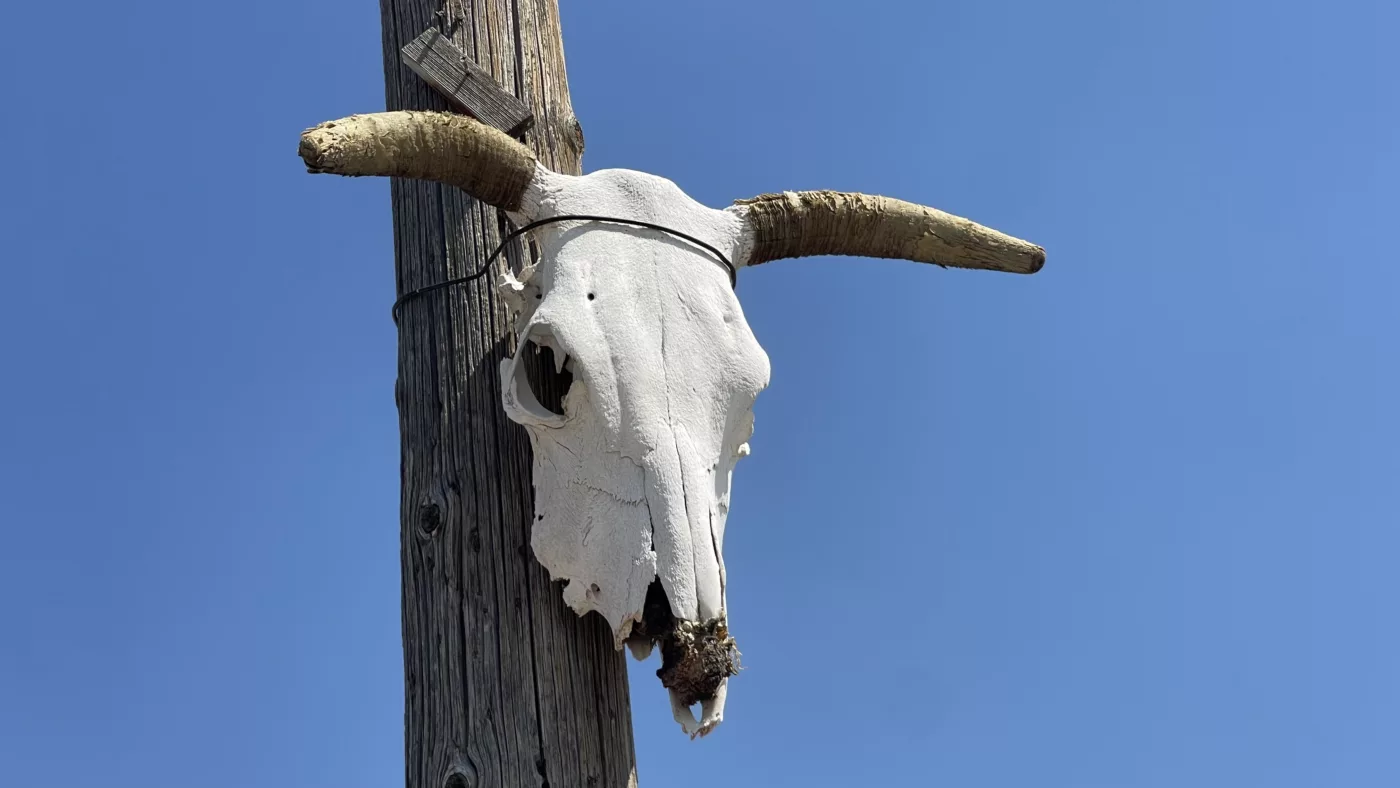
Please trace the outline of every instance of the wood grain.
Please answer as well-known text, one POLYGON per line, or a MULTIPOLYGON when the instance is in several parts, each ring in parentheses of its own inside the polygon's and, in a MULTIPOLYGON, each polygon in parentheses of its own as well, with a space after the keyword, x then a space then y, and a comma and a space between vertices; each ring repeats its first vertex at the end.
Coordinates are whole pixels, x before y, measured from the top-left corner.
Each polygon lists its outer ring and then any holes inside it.
POLYGON ((445 96, 458 109, 485 123, 517 137, 534 125, 534 114, 525 103, 499 85, 489 72, 480 67, 436 28, 430 28, 401 48, 401 61, 445 96))
MULTIPOLYGON (((524 430, 507 419, 500 404, 497 365, 513 349, 507 313, 492 287, 499 273, 407 303, 399 320, 399 365, 396 392, 402 435, 401 561, 405 689, 406 784, 408 788, 491 787, 622 788, 636 782, 626 667, 600 615, 581 619, 564 606, 559 585, 551 582, 528 548, 532 505, 529 442, 524 430)), ((497 82, 522 99, 536 120, 525 140, 546 166, 564 173, 580 173, 583 139, 570 105, 556 0, 417 0, 381 0, 387 109, 448 110, 448 102, 401 62, 400 50, 432 24, 497 82)), ((474 271, 504 234, 505 218, 452 186, 394 178, 391 182, 398 293, 474 271)), ((546 396, 560 398, 563 387, 551 370, 540 366, 546 396)), ((514 249, 497 266, 520 266, 522 250, 514 249)))

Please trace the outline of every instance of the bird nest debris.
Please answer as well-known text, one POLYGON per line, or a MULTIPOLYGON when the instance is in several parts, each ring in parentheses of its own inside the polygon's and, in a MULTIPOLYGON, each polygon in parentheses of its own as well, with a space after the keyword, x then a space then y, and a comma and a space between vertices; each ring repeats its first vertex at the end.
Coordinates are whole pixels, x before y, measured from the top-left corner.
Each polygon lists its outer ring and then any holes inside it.
POLYGON ((740 670, 738 650, 734 638, 729 634, 726 617, 720 616, 701 623, 675 619, 661 583, 657 578, 649 587, 641 621, 634 625, 632 637, 646 639, 661 648, 662 666, 656 673, 663 686, 675 693, 677 700, 685 706, 713 699, 722 682, 740 670))

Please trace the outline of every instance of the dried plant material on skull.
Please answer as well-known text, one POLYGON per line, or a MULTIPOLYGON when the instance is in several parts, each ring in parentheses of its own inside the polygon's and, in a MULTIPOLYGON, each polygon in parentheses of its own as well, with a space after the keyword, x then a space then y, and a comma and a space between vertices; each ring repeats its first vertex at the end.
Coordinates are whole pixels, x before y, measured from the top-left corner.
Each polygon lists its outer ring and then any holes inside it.
POLYGON ((738 672, 740 655, 735 642, 728 632, 726 618, 720 617, 699 623, 676 619, 671 613, 670 606, 660 581, 653 581, 648 591, 642 619, 633 626, 632 637, 645 639, 660 646, 663 666, 656 672, 663 686, 674 692, 678 701, 685 706, 712 699, 723 681, 738 672))

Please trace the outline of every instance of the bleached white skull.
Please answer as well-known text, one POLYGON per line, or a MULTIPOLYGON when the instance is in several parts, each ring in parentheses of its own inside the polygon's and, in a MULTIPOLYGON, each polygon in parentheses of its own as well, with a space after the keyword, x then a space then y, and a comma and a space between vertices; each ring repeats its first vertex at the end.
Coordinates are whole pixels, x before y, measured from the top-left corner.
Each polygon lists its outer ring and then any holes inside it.
MULTIPOLYGON (((531 546, 553 577, 565 579, 564 600, 581 615, 595 609, 609 621, 619 648, 641 621, 648 591, 658 578, 675 620, 717 628, 725 623, 725 583, 722 547, 733 466, 748 450, 754 400, 769 381, 769 362, 747 323, 724 266, 711 252, 664 232, 615 224, 580 221, 546 225, 535 230, 540 263, 503 283, 518 312, 516 357, 502 361, 502 396, 507 415, 528 429, 534 449, 535 511, 531 546), (532 392, 521 356, 533 345, 551 348, 555 363, 568 368, 574 376, 560 416, 544 408, 532 392)), ((740 251, 744 226, 737 215, 700 206, 667 180, 637 172, 610 169, 581 177, 560 176, 542 169, 527 195, 530 218, 586 214, 641 220, 664 225, 706 242, 732 257, 740 251)), ((705 732, 720 720, 724 698, 712 687, 689 689, 683 680, 669 690, 688 731, 705 732), (703 719, 696 724, 687 705, 704 697, 703 719)), ((637 653, 649 652, 649 636, 632 640, 637 653)))
POLYGON ((653 223, 676 233, 600 221, 568 219, 532 230, 540 262, 500 281, 516 315, 517 354, 501 362, 502 400, 508 416, 528 429, 534 450, 535 519, 531 540, 534 553, 554 578, 565 580, 564 599, 580 615, 596 610, 609 622, 618 648, 626 643, 640 659, 659 643, 663 653, 662 680, 670 693, 675 717, 692 736, 705 734, 720 722, 736 653, 727 626, 723 543, 733 468, 748 451, 754 401, 769 381, 769 362, 745 320, 722 255, 739 268, 781 258, 828 254, 897 258, 952 266, 1032 273, 1043 265, 1041 248, 940 211, 883 197, 825 192, 770 194, 719 211, 700 205, 664 178, 621 169, 574 177, 551 172, 515 141, 466 117, 425 113, 385 113, 338 121, 308 132, 322 153, 306 160, 313 170, 355 174, 390 174, 448 182, 506 210, 517 223, 579 214, 653 223), (531 387, 523 357, 548 347, 557 365, 574 375, 560 414, 542 406, 531 387), (386 172, 384 151, 402 152, 431 138, 430 155, 420 161, 407 156, 386 172), (372 123, 379 148, 370 149, 345 127, 353 120, 372 123), (698 721, 690 706, 702 706, 698 721))

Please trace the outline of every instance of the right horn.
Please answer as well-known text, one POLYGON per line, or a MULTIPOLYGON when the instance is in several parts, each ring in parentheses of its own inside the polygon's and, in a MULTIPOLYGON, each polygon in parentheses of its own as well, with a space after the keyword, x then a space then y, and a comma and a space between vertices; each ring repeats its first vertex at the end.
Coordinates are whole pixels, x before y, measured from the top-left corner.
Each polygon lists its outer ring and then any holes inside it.
POLYGON ((956 267, 1030 274, 1042 269, 1046 254, 1042 247, 935 209, 881 196, 827 191, 807 191, 770 194, 736 202, 732 209, 744 217, 752 234, 753 248, 746 265, 754 265, 778 259, 824 255, 841 255, 899 259, 956 267))
POLYGON ((456 186, 482 201, 509 211, 520 209, 523 196, 536 173, 536 158, 528 148, 505 134, 470 117, 450 113, 395 111, 353 116, 321 124, 302 133, 298 152, 309 172, 357 176, 385 176, 429 180, 456 186))

